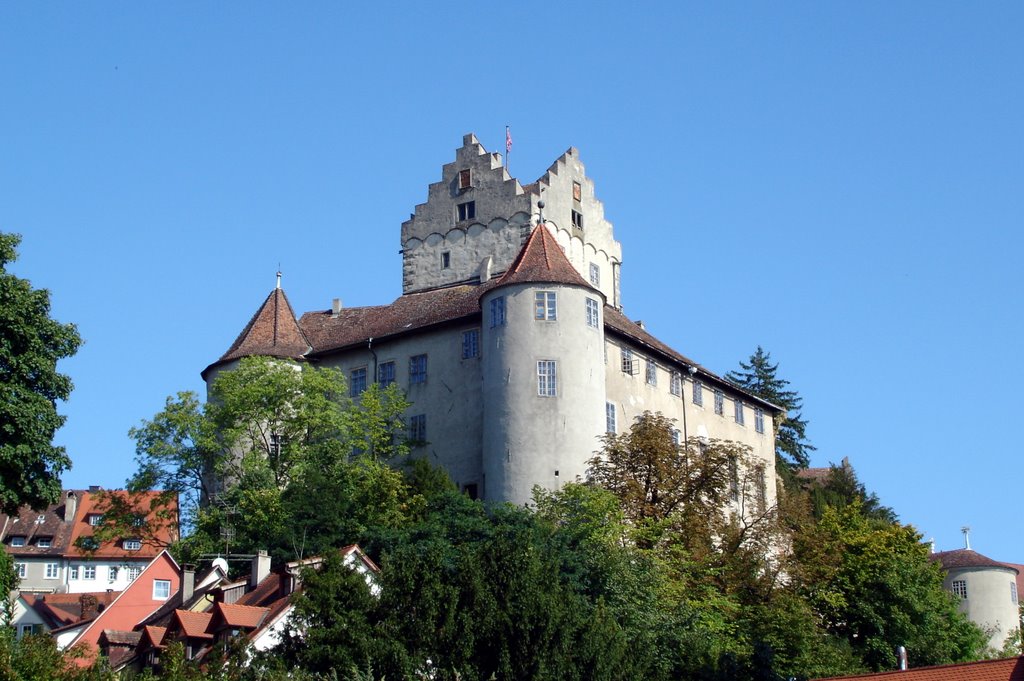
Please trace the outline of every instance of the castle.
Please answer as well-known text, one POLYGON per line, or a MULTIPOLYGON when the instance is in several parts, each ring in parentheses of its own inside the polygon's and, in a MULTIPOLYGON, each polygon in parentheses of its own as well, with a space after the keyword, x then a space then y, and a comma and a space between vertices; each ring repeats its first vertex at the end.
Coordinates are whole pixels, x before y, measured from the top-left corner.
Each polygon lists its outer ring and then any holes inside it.
POLYGON ((246 356, 262 355, 313 362, 343 370, 354 398, 371 382, 402 387, 412 404, 406 417, 414 456, 425 456, 446 469, 453 481, 472 497, 528 504, 534 484, 549 489, 585 476, 586 462, 600 447, 602 434, 625 431, 643 410, 659 411, 677 422, 676 440, 692 437, 732 440, 750 447, 755 466, 733 472, 733 503, 740 504, 739 489, 754 489, 761 505, 775 502, 774 421, 782 415, 778 407, 745 392, 657 339, 624 314, 620 291, 622 250, 575 148, 570 148, 536 182, 524 186, 507 172, 498 153, 488 153, 473 134, 465 136, 453 162, 443 165, 440 181, 430 185, 427 199, 401 227, 403 294, 389 305, 346 308, 336 299, 330 309, 308 312, 297 318, 279 282, 226 353, 201 373, 207 385, 246 356))

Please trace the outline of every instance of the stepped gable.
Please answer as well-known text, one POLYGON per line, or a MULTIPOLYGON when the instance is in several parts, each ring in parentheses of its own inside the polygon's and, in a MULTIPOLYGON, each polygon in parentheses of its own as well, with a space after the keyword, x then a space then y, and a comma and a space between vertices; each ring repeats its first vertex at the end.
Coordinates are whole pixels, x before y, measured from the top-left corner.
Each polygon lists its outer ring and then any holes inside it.
POLYGON ((310 347, 297 322, 292 308, 282 288, 276 288, 270 294, 229 349, 217 362, 221 363, 249 356, 267 356, 280 358, 299 359, 309 351, 310 347))
POLYGON ((353 346, 365 346, 370 338, 382 339, 473 316, 480 313, 479 296, 496 285, 493 281, 483 285, 462 285, 406 294, 385 306, 342 308, 336 316, 331 310, 310 312, 303 315, 298 323, 313 347, 312 354, 334 351, 353 346))
POLYGON ((996 568, 1006 570, 1011 570, 1019 574, 1018 568, 994 560, 970 549, 959 549, 950 551, 938 552, 930 555, 931 559, 939 562, 945 570, 968 568, 996 568))
POLYGON ((530 235, 519 254, 506 272, 498 281, 497 286, 502 286, 521 283, 554 283, 580 286, 596 291, 593 286, 582 277, 571 264, 553 235, 544 225, 538 225, 530 235))

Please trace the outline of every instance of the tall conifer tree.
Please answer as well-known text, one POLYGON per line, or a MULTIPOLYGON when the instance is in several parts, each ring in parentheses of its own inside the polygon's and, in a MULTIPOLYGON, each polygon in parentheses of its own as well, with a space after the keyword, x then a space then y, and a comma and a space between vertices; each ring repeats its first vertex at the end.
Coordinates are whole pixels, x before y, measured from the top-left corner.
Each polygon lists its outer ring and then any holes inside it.
POLYGON ((806 438, 807 421, 802 418, 802 399, 796 391, 788 389, 790 382, 777 376, 778 363, 772 364, 770 354, 759 345, 747 363, 740 361, 740 370, 727 372, 726 379, 758 397, 786 409, 786 417, 775 424, 776 450, 777 462, 791 468, 806 468, 809 464, 809 453, 816 449, 806 438))

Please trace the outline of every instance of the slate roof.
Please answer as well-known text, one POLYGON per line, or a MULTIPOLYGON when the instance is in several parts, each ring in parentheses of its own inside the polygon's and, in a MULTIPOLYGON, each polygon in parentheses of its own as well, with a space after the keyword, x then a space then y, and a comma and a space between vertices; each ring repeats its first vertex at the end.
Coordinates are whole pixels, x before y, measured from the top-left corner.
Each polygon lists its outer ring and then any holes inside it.
POLYGON ((903 681, 1024 681, 1024 657, 1013 657, 1009 658, 938 666, 914 668, 903 671, 894 671, 829 678, 846 680, 863 679, 881 680, 889 679, 903 681))
POLYGON ((950 551, 938 552, 930 555, 931 559, 939 562, 945 570, 969 568, 997 568, 1020 573, 1015 567, 996 561, 970 549, 960 549, 950 551))
POLYGON ((568 260, 562 248, 545 225, 538 225, 534 229, 510 267, 499 280, 497 286, 503 286, 522 283, 553 283, 575 285, 595 290, 593 286, 582 277, 568 260))

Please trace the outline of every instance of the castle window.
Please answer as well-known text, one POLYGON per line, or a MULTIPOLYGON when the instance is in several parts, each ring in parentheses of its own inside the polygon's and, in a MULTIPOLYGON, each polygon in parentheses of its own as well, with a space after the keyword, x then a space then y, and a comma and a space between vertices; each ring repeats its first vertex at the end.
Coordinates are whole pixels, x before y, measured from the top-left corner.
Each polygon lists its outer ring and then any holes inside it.
POLYGON ((544 397, 553 397, 557 396, 557 382, 556 361, 552 360, 541 360, 537 362, 538 395, 544 397))
POLYGON ((588 326, 594 328, 599 328, 600 319, 599 314, 599 305, 597 300, 590 298, 586 298, 586 321, 588 326))
POLYGON ((755 429, 757 433, 763 434, 765 432, 764 415, 764 411, 760 408, 755 408, 755 429))
POLYGON ((27 576, 27 563, 15 563, 15 571, 17 576, 21 579, 25 579, 27 576))
POLYGON ((744 413, 743 402, 737 398, 734 402, 734 418, 736 423, 740 425, 744 425, 744 413))
POLYGON ((573 191, 573 199, 576 201, 581 201, 581 193, 582 195, 581 187, 581 183, 574 181, 572 189, 573 191))
POLYGON ((450 268, 450 251, 445 251, 441 253, 441 265, 442 269, 446 269, 450 268))
POLYGON ((10 546, 15 547, 21 547, 25 546, 26 540, 25 536, 12 536, 10 539, 10 546))
POLYGON ((378 383, 380 387, 385 388, 395 383, 395 362, 390 361, 382 363, 378 366, 378 383))
POLYGON ((479 356, 479 329, 474 329, 463 332, 462 337, 462 359, 475 358, 479 356))
POLYGON ((458 221, 463 221, 473 219, 475 218, 475 201, 471 201, 463 203, 457 205, 458 221))
POLYGON ((757 497, 760 510, 764 510, 767 504, 767 490, 765 469, 762 467, 757 467, 755 474, 755 483, 757 487, 757 497))
POLYGON ((36 541, 36 546, 39 548, 50 548, 52 539, 51 537, 39 537, 36 541))
POLYGON ((153 580, 153 600, 164 600, 170 597, 170 592, 171 584, 170 580, 153 580))
POLYGON ((966 580, 954 580, 951 585, 953 594, 957 596, 962 599, 967 599, 967 585, 966 580))
POLYGON ((545 321, 555 321, 557 317, 556 292, 552 291, 538 291, 535 296, 535 319, 545 321))
POLYGON ((714 410, 716 415, 724 415, 724 393, 720 390, 715 390, 714 395, 714 410))
POLYGON ((1018 597, 1017 586, 1015 582, 1011 582, 1010 585, 1011 597, 1011 601, 1013 605, 1018 606, 1018 597))
POLYGON ((426 414, 415 415, 410 417, 409 428, 409 434, 410 440, 414 443, 426 443, 426 414))
POLYGON ((58 563, 45 563, 45 579, 57 579, 59 576, 59 568, 58 563))
POLYGON ((729 490, 730 498, 735 502, 739 500, 739 482, 738 459, 735 455, 729 457, 728 461, 729 471, 729 490))
POLYGON ((361 367, 350 371, 350 395, 353 397, 357 397, 365 391, 367 387, 367 371, 366 367, 361 367))
POLYGON ((409 384, 416 384, 425 383, 427 379, 427 355, 422 354, 410 357, 409 364, 409 384))
POLYGON ((638 370, 632 352, 629 348, 621 348, 621 368, 622 372, 631 375, 635 375, 638 370))
POLYGON ((126 539, 123 543, 123 549, 131 551, 139 551, 142 547, 141 541, 138 539, 126 539))
POLYGON ((703 397, 702 393, 703 389, 702 383, 699 381, 694 381, 692 401, 694 405, 703 406, 703 397))
POLYGON ((589 268, 589 275, 590 283, 596 287, 600 287, 600 268, 598 264, 594 263, 590 263, 589 268))
POLYGON ((82 570, 83 576, 81 577, 85 580, 96 580, 96 565, 85 565, 82 570))
POLYGON ((648 385, 657 386, 657 370, 655 362, 651 359, 646 359, 646 381, 648 385))
POLYGON ((459 172, 459 189, 462 190, 467 189, 472 187, 472 176, 471 169, 464 169, 459 172))
POLYGON ((498 296, 490 301, 490 310, 491 328, 493 328, 504 325, 506 321, 505 306, 505 298, 502 296, 498 296))
POLYGON ((574 227, 581 229, 583 228, 583 214, 577 211, 572 210, 572 223, 574 227))
POLYGON ((675 396, 681 396, 682 390, 682 381, 680 373, 673 370, 670 377, 670 393, 675 396))
POLYGON ((610 434, 614 434, 617 432, 616 421, 616 408, 613 402, 606 402, 606 432, 610 434))
POLYGON ((677 429, 672 429, 672 438, 673 444, 677 447, 679 447, 681 443, 681 432, 677 429))

